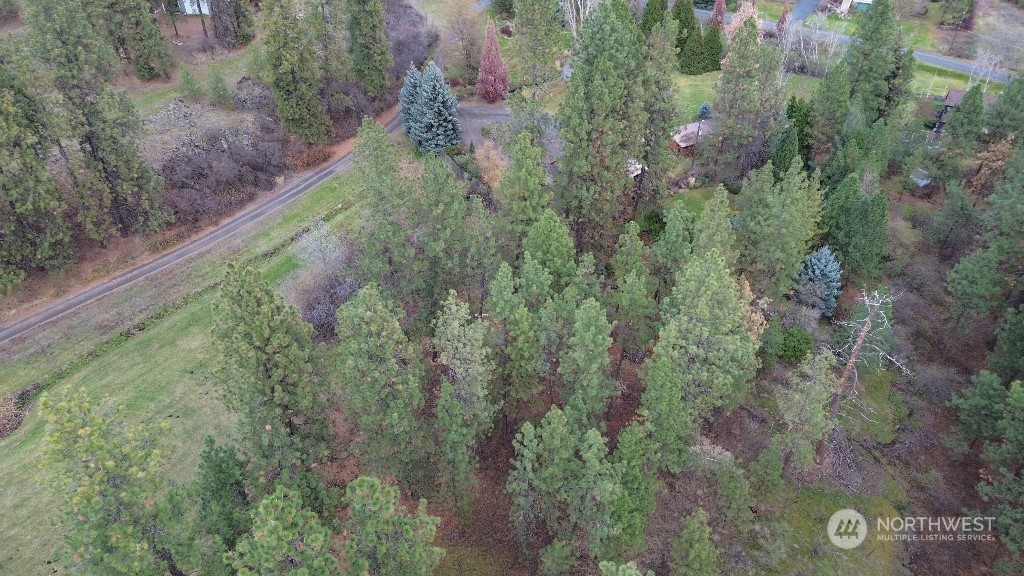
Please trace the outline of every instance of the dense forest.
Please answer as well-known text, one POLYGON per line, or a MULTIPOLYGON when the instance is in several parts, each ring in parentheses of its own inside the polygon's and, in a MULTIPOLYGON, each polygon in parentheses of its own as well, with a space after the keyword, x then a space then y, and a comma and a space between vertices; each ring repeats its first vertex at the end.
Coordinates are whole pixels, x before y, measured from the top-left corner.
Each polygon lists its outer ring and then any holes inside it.
MULTIPOLYGON (((171 486, 161 474, 163 426, 131 423, 122 410, 80 390, 43 394, 38 407, 47 425, 44 465, 54 473, 69 566, 91 574, 428 575, 446 554, 440 534, 488 530, 504 535, 480 540, 514 558, 514 573, 601 576, 830 573, 828 564, 786 564, 796 523, 786 511, 814 493, 841 493, 853 507, 872 507, 880 495, 900 503, 890 516, 990 516, 997 542, 909 545, 890 560, 890 573, 1020 573, 1024 568, 1024 297, 1024 76, 1017 75, 992 102, 975 82, 938 132, 909 92, 914 64, 888 0, 873 1, 846 52, 829 61, 795 62, 785 45, 785 19, 768 31, 753 9, 742 7, 727 20, 724 0, 702 24, 691 0, 646 3, 504 0, 516 26, 506 34, 490 21, 463 69, 481 100, 508 103, 513 120, 498 139, 506 159, 498 179, 456 168, 463 128, 447 68, 428 61, 429 30, 396 49, 395 10, 378 0, 262 0, 258 28, 244 1, 221 0, 211 20, 218 37, 242 46, 258 34, 282 145, 312 146, 334 139, 345 118, 362 117, 351 158, 361 212, 354 230, 344 235, 312 222, 301 242, 315 261, 293 306, 253 264, 228 263, 214 310, 218 362, 211 381, 238 428, 230 443, 207 438, 194 479, 171 486), (672 76, 721 70, 715 97, 698 111, 679 111, 672 76), (715 125, 683 159, 667 143, 690 115, 715 125), (783 74, 794 65, 824 78, 807 97, 784 97, 783 74), (571 40, 565 94, 554 115, 544 110, 543 87, 560 76, 560 53, 571 40), (369 116, 397 102, 402 134, 392 135, 369 116), (511 45, 524 65, 511 70, 501 52, 511 45), (702 203, 687 200, 697 187, 708 191, 702 203)), ((170 74, 174 66, 143 1, 34 0, 25 6, 29 45, 0 44, 0 239, 0 286, 12 287, 30 270, 58 267, 74 257, 76 240, 157 229, 175 218, 161 174, 141 159, 133 138, 140 123, 129 101, 111 85, 122 64, 141 81, 170 74)), ((825 516, 815 530, 826 548, 825 516)))

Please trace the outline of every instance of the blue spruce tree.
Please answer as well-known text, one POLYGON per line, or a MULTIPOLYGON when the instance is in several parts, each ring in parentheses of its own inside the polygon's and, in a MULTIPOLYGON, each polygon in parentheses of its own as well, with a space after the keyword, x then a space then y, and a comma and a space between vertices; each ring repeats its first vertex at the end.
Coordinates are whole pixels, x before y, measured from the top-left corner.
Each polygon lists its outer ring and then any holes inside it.
MULTIPOLYGON (((418 119, 416 115, 416 106, 422 81, 422 76, 414 64, 410 63, 410 66, 406 73, 403 85, 399 93, 399 115, 404 132, 412 138, 412 134, 417 130, 416 126, 418 119)), ((419 148, 420 144, 415 140, 412 142, 419 148)))
POLYGON ((461 127, 457 114, 457 99, 452 93, 439 68, 432 61, 422 74, 409 135, 422 153, 433 152, 459 144, 461 136, 461 127))
POLYGON ((806 304, 817 307, 823 315, 831 317, 836 307, 836 301, 841 290, 841 266, 830 246, 823 246, 809 256, 797 280, 799 298, 806 304))

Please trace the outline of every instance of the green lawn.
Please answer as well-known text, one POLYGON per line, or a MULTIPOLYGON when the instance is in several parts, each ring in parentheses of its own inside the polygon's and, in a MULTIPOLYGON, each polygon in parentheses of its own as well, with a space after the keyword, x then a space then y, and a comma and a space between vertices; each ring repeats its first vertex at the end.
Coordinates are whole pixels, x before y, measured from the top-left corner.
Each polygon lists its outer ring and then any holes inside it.
MULTIPOLYGON (((0 362, 4 390, 20 389, 67 363, 80 366, 50 388, 49 394, 59 394, 73 387, 84 387, 95 400, 107 395, 115 405, 123 404, 136 421, 166 421, 170 428, 163 438, 166 477, 173 483, 186 483, 194 473, 204 435, 227 438, 233 431, 233 418, 223 410, 212 375, 217 356, 211 334, 217 289, 212 289, 157 321, 148 322, 145 330, 130 338, 116 338, 87 361, 76 363, 75 358, 96 346, 98 340, 120 332, 124 326, 110 327, 106 333, 87 332, 77 344, 64 344, 12 363, 0 362)), ((46 573, 59 564, 43 565, 56 558, 61 538, 54 527, 56 499, 46 488, 47 473, 39 468, 44 430, 35 402, 20 429, 0 442, 0 509, 0 530, 5 544, 0 549, 0 574, 24 576, 46 573)), ((353 223, 357 209, 352 189, 352 176, 349 172, 310 191, 280 214, 264 220, 231 254, 215 251, 188 265, 197 288, 211 285, 221 276, 225 259, 249 259, 282 244, 286 248, 269 259, 258 260, 265 275, 274 282, 282 282, 302 266, 288 239, 320 215, 334 216, 335 222, 353 223)), ((157 293, 152 300, 161 302, 157 293)))
MULTIPOLYGON (((236 51, 221 59, 194 66, 179 62, 179 67, 187 67, 194 75, 202 87, 206 89, 210 77, 213 72, 219 72, 230 86, 239 80, 246 72, 251 47, 258 44, 258 40, 250 46, 236 51)), ((179 69, 175 74, 174 80, 167 82, 154 82, 137 89, 130 90, 128 94, 130 99, 143 117, 159 112, 170 101, 181 96, 178 86, 179 69)))
MULTIPOLYGON (((912 96, 929 95, 944 97, 949 89, 967 89, 970 79, 969 75, 940 68, 917 62, 915 66, 915 73, 909 87, 912 96)), ((1004 88, 1002 84, 993 81, 989 83, 988 93, 1001 94, 1004 88)))

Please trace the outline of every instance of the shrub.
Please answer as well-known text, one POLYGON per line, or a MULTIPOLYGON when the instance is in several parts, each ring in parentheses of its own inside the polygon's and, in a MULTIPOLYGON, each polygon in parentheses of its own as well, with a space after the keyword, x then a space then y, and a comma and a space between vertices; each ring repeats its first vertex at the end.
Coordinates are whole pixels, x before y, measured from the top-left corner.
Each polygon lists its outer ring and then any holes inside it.
POLYGON ((204 94, 203 90, 198 81, 189 69, 183 67, 180 73, 178 87, 181 94, 184 98, 192 102, 197 102, 203 98, 204 94))
POLYGON ((758 458, 749 468, 752 485, 761 499, 768 501, 776 501, 784 484, 783 473, 784 462, 782 449, 779 442, 773 441, 769 448, 760 454, 758 458))
POLYGON ((811 350, 813 346, 813 340, 811 336, 807 331, 800 327, 793 327, 783 331, 779 353, 779 358, 793 365, 799 364, 807 355, 811 350))
POLYGON ((222 74, 216 71, 211 73, 208 84, 208 90, 211 102, 216 106, 230 109, 234 107, 234 102, 231 89, 228 86, 222 74))
POLYGON ((330 149, 321 145, 314 145, 308 147, 294 156, 291 161, 296 170, 306 170, 313 167, 318 166, 330 160, 332 153, 330 149))

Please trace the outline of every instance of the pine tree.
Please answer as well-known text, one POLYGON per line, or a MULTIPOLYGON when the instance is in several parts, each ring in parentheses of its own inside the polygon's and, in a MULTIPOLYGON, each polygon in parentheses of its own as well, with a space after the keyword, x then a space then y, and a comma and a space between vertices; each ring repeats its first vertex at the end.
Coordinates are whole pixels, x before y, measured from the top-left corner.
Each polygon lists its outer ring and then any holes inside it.
MULTIPOLYGON (((204 440, 204 448, 200 456, 198 468, 191 493, 198 504, 197 511, 196 531, 211 537, 222 553, 235 548, 237 541, 248 532, 251 526, 250 508, 251 504, 247 491, 247 477, 246 462, 240 458, 233 446, 215 444, 213 438, 207 436, 204 440)), ((214 562, 223 560, 219 557, 214 562)))
POLYGON ((309 465, 321 459, 326 453, 328 432, 326 424, 327 400, 314 374, 312 362, 312 328, 301 321, 297 311, 287 306, 253 267, 238 268, 232 264, 228 268, 221 290, 221 299, 217 307, 217 325, 215 336, 222 353, 222 363, 218 370, 224 404, 238 416, 241 437, 247 439, 244 447, 262 486, 275 482, 298 483, 309 465))
POLYGON ((634 219, 641 203, 645 201, 657 203, 667 188, 667 181, 674 154, 665 144, 672 136, 678 125, 677 102, 672 74, 677 67, 677 51, 675 47, 676 23, 669 14, 648 34, 647 45, 648 62, 642 78, 643 106, 648 121, 641 127, 641 139, 640 150, 636 160, 640 164, 641 172, 634 179, 631 211, 634 219))
POLYGON ((413 125, 410 137, 422 153, 434 152, 459 144, 461 137, 461 125, 457 115, 457 99, 452 93, 439 68, 431 61, 422 75, 413 115, 417 120, 413 125))
POLYGON ((88 18, 99 33, 103 35, 110 46, 133 67, 136 77, 146 82, 159 76, 168 77, 175 64, 173 56, 161 36, 156 20, 150 12, 150 5, 144 0, 87 0, 86 5, 88 18))
POLYGON ((505 98, 510 90, 509 73, 502 58, 493 20, 488 20, 479 72, 475 89, 477 95, 483 97, 489 102, 494 102, 505 98))
POLYGON ((575 273, 575 248, 570 230, 563 220, 550 209, 546 207, 541 214, 539 219, 530 226, 523 241, 523 251, 529 253, 535 258, 537 263, 549 272, 552 278, 551 287, 555 292, 560 292, 570 281, 575 273))
POLYGON ((523 258, 523 263, 516 284, 518 290, 523 299, 524 303, 530 312, 537 312, 553 294, 552 288, 554 280, 552 275, 529 250, 525 250, 523 258))
POLYGON ((642 109, 641 86, 635 79, 636 71, 642 68, 642 55, 635 27, 617 17, 613 3, 604 2, 597 5, 585 22, 574 51, 575 64, 566 96, 558 112, 560 135, 565 145, 565 154, 561 157, 559 179, 568 222, 574 233, 579 250, 598 252, 606 249, 611 224, 620 210, 618 199, 631 183, 627 168, 629 159, 637 157, 640 130, 646 120, 642 109))
MULTIPOLYGON (((411 63, 406 73, 403 84, 399 92, 399 115, 404 132, 411 138, 418 129, 418 125, 419 119, 416 114, 416 106, 422 80, 422 75, 416 68, 414 64, 411 63)), ((413 143, 419 147, 419 143, 414 140, 413 143)))
POLYGON ((166 538, 169 520, 163 500, 153 499, 160 489, 162 452, 158 444, 158 427, 143 424, 129 428, 123 424, 124 409, 111 410, 106 401, 97 404, 87 396, 84 389, 77 389, 59 399, 44 393, 40 401, 40 413, 47 424, 45 464, 54 467, 53 488, 64 499, 60 506, 66 546, 78 569, 113 575, 165 575, 173 564, 166 538))
POLYGON ((896 56, 898 44, 897 30, 892 11, 892 6, 889 0, 882 0, 872 4, 866 12, 862 25, 858 27, 844 61, 848 69, 850 85, 853 97, 860 97, 870 122, 884 116, 888 108, 887 98, 890 91, 890 76, 898 72, 896 56))
POLYGON ((210 5, 211 16, 214 32, 214 36, 221 40, 228 49, 247 45, 253 40, 255 30, 252 16, 246 4, 241 0, 211 0, 210 5))
POLYGON ((622 489, 613 507, 613 518, 621 530, 618 539, 624 552, 631 553, 643 550, 646 546, 645 533, 650 517, 655 508, 655 494, 660 487, 660 483, 650 462, 650 453, 649 430, 645 424, 638 422, 632 424, 620 432, 612 460, 620 471, 619 483, 622 489))
POLYGON ((563 396, 565 402, 567 417, 572 425, 581 430, 596 428, 601 425, 601 417, 607 407, 607 402, 616 394, 616 383, 610 378, 611 369, 608 351, 612 344, 612 325, 607 321, 605 308, 592 298, 582 302, 575 312, 572 331, 560 356, 558 371, 564 381, 563 396))
POLYGON ((987 359, 987 368, 1001 377, 1004 382, 1011 382, 1017 380, 1024 380, 1024 304, 1015 309, 1007 309, 1006 314, 996 332, 996 341, 994 349, 987 359))
POLYGON ((326 108, 318 94, 323 85, 322 71, 319 67, 310 65, 316 58, 313 40, 308 29, 298 17, 292 0, 272 0, 265 9, 267 26, 265 45, 267 58, 272 75, 271 82, 278 113, 283 129, 308 143, 322 143, 334 132, 326 112, 326 108))
POLYGON ((979 218, 969 198, 960 184, 956 183, 947 186, 947 196, 940 209, 936 212, 930 225, 926 231, 926 236, 941 247, 945 253, 959 253, 973 242, 978 230, 979 218))
POLYGON ((48 69, 61 99, 60 104, 65 119, 60 141, 75 141, 78 154, 67 154, 77 206, 76 218, 81 222, 87 235, 99 241, 114 233, 125 235, 134 231, 156 231, 171 215, 160 207, 163 188, 162 180, 142 158, 135 142, 142 126, 133 106, 123 93, 115 93, 110 84, 116 74, 116 55, 84 15, 88 13, 82 0, 41 0, 26 6, 25 19, 29 27, 29 38, 33 53, 48 69))
POLYGON ((653 283, 644 256, 646 251, 639 236, 639 227, 634 221, 627 226, 627 230, 620 238, 612 264, 615 281, 615 287, 609 298, 613 311, 613 317, 619 331, 620 345, 619 358, 614 372, 617 379, 624 358, 627 353, 634 356, 646 352, 653 339, 653 326, 656 307, 653 295, 653 283))
POLYGON ((826 199, 822 215, 822 227, 827 230, 829 242, 842 257, 843 266, 852 274, 875 278, 881 271, 881 263, 888 246, 888 197, 882 189, 869 196, 862 194, 859 174, 854 173, 845 178, 836 190, 830 193, 826 199))
POLYGON ((837 299, 841 291, 841 280, 842 268, 831 248, 827 246, 823 246, 808 257, 797 279, 798 293, 802 296, 806 293, 810 299, 804 301, 814 306, 826 317, 831 317, 835 310, 837 299))
POLYGON ((651 248, 651 254, 653 258, 653 269, 658 282, 657 292, 662 295, 668 294, 674 284, 676 272, 682 269, 689 260, 692 253, 692 242, 695 223, 695 216, 686 210, 682 203, 673 203, 664 214, 665 227, 657 241, 651 248))
POLYGON ((422 452, 421 443, 423 439, 415 413, 425 404, 422 392, 423 371, 420 353, 401 330, 395 305, 385 300, 375 286, 369 285, 338 309, 337 334, 345 335, 334 350, 335 368, 333 372, 334 381, 346 397, 346 412, 353 418, 361 433, 361 440, 356 446, 365 470, 393 475, 404 480, 409 479, 422 452))
POLYGON ((718 552, 711 538, 711 531, 707 521, 707 515, 703 508, 698 508, 697 511, 683 519, 681 532, 673 539, 670 546, 669 561, 673 576, 713 576, 719 573, 719 561, 718 552))
POLYGON ((803 360, 790 377, 789 387, 777 389, 776 397, 783 420, 787 426, 782 438, 794 460, 794 465, 799 469, 804 470, 813 466, 816 444, 826 437, 836 424, 829 418, 828 407, 829 401, 840 392, 839 380, 836 374, 837 360, 832 352, 826 350, 809 356, 803 360))
POLYGON ((498 405, 490 398, 490 383, 494 368, 486 342, 487 328, 481 320, 472 320, 468 305, 459 300, 455 292, 451 291, 434 323, 433 349, 437 352, 439 362, 444 368, 444 377, 436 409, 440 451, 439 456, 445 461, 439 468, 442 474, 442 483, 450 499, 455 500, 463 510, 474 480, 472 476, 477 464, 475 446, 489 430, 498 405))
MULTIPOLYGON (((641 31, 646 35, 650 34, 658 24, 666 20, 668 9, 668 5, 667 0, 651 0, 644 5, 640 26, 641 31)), ((673 35, 673 42, 675 37, 673 35)))
POLYGON ((685 64, 682 58, 686 52, 685 44, 695 35, 700 36, 700 28, 695 13, 693 2, 692 0, 682 0, 674 3, 672 9, 672 15, 678 24, 678 34, 676 38, 676 46, 679 51, 680 59, 680 69, 685 71, 685 64))
POLYGON ((772 163, 750 173, 745 181, 737 203, 740 210, 739 238, 741 247, 740 266, 757 292, 773 299, 779 298, 790 289, 809 250, 811 241, 816 234, 821 212, 821 193, 816 182, 802 171, 800 157, 793 157, 788 170, 780 181, 776 183, 772 163))
POLYGON ((984 141, 990 144, 1002 140, 1011 134, 1016 134, 1019 140, 1024 140, 1024 134, 1019 133, 1024 125, 1024 74, 1018 73, 1007 86, 986 115, 987 132, 983 136, 984 141))
POLYGON ((994 424, 998 422, 1002 414, 1007 389, 997 374, 983 370, 972 378, 972 386, 956 393, 948 402, 948 406, 957 410, 960 422, 957 427, 959 433, 963 435, 965 440, 972 441, 976 439, 992 440, 998 438, 998 429, 994 424))
POLYGON ((24 281, 26 271, 35 268, 57 268, 70 260, 73 253, 70 224, 64 216, 67 205, 46 165, 46 161, 54 140, 49 124, 49 113, 42 100, 29 87, 27 73, 21 69, 24 61, 0 50, 0 295, 24 281))
POLYGON ((289 576, 299 574, 342 575, 341 569, 331 552, 331 532, 321 522, 314 512, 304 509, 301 496, 296 492, 279 485, 275 492, 263 498, 252 514, 252 533, 243 537, 234 550, 225 556, 239 576, 289 576))
POLYGON ((756 366, 756 341, 745 329, 748 312, 736 281, 730 275, 718 250, 713 248, 705 252, 694 252, 692 261, 679 272, 671 298, 675 306, 668 306, 653 357, 645 366, 642 377, 647 387, 642 399, 641 412, 651 425, 652 437, 658 445, 658 469, 680 470, 688 463, 690 446, 697 436, 700 421, 709 417, 717 407, 735 408, 747 391, 756 366))
POLYGON ((347 573, 371 576, 429 576, 445 554, 444 549, 432 545, 440 519, 426 514, 426 500, 421 499, 415 513, 410 513, 399 501, 398 489, 383 484, 374 477, 361 476, 348 484, 345 501, 348 506, 348 517, 345 527, 349 536, 345 551, 345 561, 352 570, 347 573))
POLYGON ((968 90, 960 104, 955 108, 943 131, 945 135, 953 141, 960 149, 969 151, 975 147, 985 125, 985 114, 982 87, 981 83, 977 83, 968 90))
POLYGON ((390 82, 389 70, 393 64, 390 43, 385 32, 387 15, 382 0, 347 0, 349 43, 352 66, 351 70, 364 93, 372 99, 377 99, 383 96, 390 82))
POLYGON ((777 143, 771 161, 776 179, 781 179, 794 159, 799 157, 799 132, 797 128, 791 125, 777 143))
POLYGON ((692 251, 694 255, 704 254, 713 249, 718 251, 727 269, 731 271, 737 270, 740 252, 734 221, 733 212, 729 202, 728 194, 723 186, 718 186, 711 199, 706 202, 701 212, 697 217, 693 226, 692 237, 692 251))
POLYGON ((756 18, 747 18, 730 40, 728 54, 723 63, 714 103, 717 145, 707 150, 715 172, 727 181, 737 185, 746 172, 763 164, 766 160, 780 127, 779 119, 782 114, 782 104, 777 87, 777 73, 781 64, 780 55, 776 47, 760 41, 756 18))
POLYGON ((828 158, 847 117, 850 105, 850 80, 848 70, 843 62, 831 67, 822 83, 816 88, 810 104, 808 136, 810 141, 811 157, 815 164, 822 165, 828 158))
POLYGON ((516 0, 515 4, 517 53, 522 55, 522 59, 526 64, 526 80, 535 87, 533 98, 538 101, 540 95, 538 89, 541 84, 549 79, 555 69, 555 57, 560 48, 560 40, 562 32, 561 21, 562 8, 557 0, 516 0))
POLYGON ((531 226, 540 219, 546 208, 550 205, 552 197, 551 191, 546 185, 546 173, 542 164, 542 149, 532 144, 530 135, 524 131, 516 137, 509 150, 510 164, 504 172, 500 183, 495 192, 499 202, 499 212, 509 227, 512 236, 515 250, 519 251, 522 240, 531 226))

